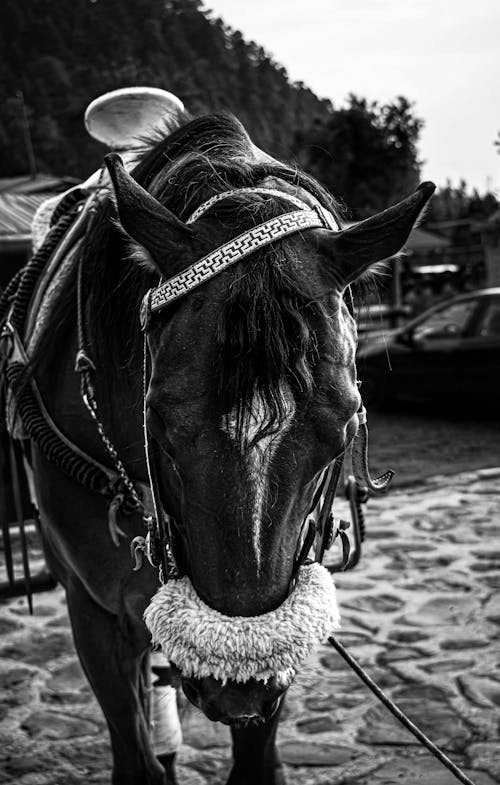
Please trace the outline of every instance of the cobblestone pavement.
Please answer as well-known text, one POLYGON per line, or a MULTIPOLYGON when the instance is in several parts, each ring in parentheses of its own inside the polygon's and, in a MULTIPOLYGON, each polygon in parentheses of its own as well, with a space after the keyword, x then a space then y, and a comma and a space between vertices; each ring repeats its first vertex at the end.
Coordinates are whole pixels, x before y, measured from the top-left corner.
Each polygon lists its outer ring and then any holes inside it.
MULTIPOLYGON (((361 566, 349 573, 335 576, 344 625, 339 638, 379 683, 436 743, 463 767, 476 785, 493 785, 500 782, 500 518, 500 468, 432 480, 368 504, 368 537, 361 566)), ((105 724, 76 659, 62 590, 36 595, 36 616, 29 618, 24 600, 11 600, 3 606, 0 621, 0 683, 3 696, 0 707, 0 782, 28 785, 109 784, 110 757, 105 724)), ((290 690, 278 741, 290 785, 417 785, 451 785, 457 781, 400 726, 347 667, 333 649, 324 645, 303 669, 290 690)), ((183 701, 181 706, 184 740, 179 757, 179 781, 185 785, 217 785, 224 782, 229 768, 229 733, 225 726, 211 723, 183 701)))

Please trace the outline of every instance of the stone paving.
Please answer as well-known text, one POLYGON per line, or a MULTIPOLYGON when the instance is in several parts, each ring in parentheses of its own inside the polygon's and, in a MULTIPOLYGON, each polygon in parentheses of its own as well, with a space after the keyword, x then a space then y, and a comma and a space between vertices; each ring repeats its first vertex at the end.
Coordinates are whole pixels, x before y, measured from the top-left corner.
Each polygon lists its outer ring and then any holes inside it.
MULTIPOLYGON (((368 503, 368 536, 361 565, 350 573, 335 576, 344 625, 338 638, 421 728, 463 768, 476 785, 496 785, 500 780, 500 468, 434 479, 368 503)), ((109 785, 110 756, 105 724, 75 657, 63 592, 59 589, 35 596, 35 617, 28 617, 25 600, 10 600, 1 608, 0 627, 0 782, 28 785, 109 785)), ((278 740, 290 785, 453 785, 456 781, 377 701, 331 647, 325 645, 309 660, 290 690, 278 740)), ((182 785, 218 785, 224 783, 229 769, 229 732, 225 726, 211 723, 181 699, 184 742, 179 755, 179 780, 182 785)))

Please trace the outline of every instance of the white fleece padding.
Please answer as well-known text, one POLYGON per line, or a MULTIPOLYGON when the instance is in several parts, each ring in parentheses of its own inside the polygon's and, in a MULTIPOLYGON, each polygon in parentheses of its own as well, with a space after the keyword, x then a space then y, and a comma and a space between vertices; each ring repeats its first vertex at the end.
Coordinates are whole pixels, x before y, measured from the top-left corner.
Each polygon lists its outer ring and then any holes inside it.
POLYGON ((324 566, 314 563, 300 568, 294 589, 281 606, 270 612, 255 617, 226 616, 206 605, 196 593, 188 577, 169 581, 159 589, 144 613, 144 620, 152 635, 153 643, 161 646, 164 656, 181 670, 184 677, 200 677, 213 676, 224 683, 228 680, 244 682, 252 678, 266 682, 272 675, 288 687, 298 666, 307 658, 311 651, 341 625, 332 576, 324 566))
POLYGON ((49 198, 40 204, 36 211, 31 224, 32 245, 33 253, 37 252, 42 244, 50 228, 50 222, 52 215, 60 200, 63 198, 64 194, 59 194, 49 198))

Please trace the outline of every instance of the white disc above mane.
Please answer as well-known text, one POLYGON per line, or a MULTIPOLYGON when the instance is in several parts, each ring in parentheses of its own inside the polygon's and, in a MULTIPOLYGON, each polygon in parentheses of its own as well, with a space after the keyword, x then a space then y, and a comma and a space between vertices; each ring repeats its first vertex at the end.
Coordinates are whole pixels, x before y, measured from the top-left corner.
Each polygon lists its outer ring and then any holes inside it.
POLYGON ((162 89, 150 87, 127 87, 108 92, 93 100, 86 109, 84 120, 87 131, 94 138, 114 150, 126 150, 142 146, 144 138, 160 126, 170 131, 177 125, 179 114, 185 109, 182 101, 175 95, 162 89))

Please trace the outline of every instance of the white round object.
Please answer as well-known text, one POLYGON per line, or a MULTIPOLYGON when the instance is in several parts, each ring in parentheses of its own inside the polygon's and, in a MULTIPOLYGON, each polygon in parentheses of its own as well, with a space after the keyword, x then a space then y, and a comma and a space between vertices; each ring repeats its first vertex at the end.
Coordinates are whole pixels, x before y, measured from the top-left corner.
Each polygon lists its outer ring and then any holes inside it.
POLYGON ((86 128, 91 136, 114 150, 123 150, 143 146, 143 138, 161 125, 172 128, 176 125, 178 116, 184 109, 182 101, 172 93, 158 88, 146 87, 128 87, 106 93, 93 100, 86 109, 84 120, 86 128))

